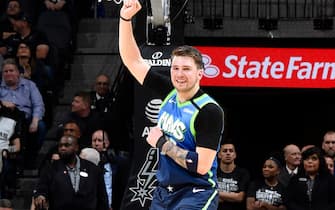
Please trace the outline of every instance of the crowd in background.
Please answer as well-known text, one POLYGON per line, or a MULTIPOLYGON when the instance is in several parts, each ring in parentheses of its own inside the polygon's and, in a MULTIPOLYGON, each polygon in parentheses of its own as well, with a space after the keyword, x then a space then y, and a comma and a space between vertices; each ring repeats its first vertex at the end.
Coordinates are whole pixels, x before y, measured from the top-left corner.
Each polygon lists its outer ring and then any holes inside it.
POLYGON ((268 157, 264 161, 262 169, 258 169, 261 175, 260 177, 251 177, 248 170, 236 164, 237 153, 235 149, 235 145, 231 142, 227 141, 223 143, 218 154, 220 161, 218 169, 219 209, 222 210, 238 210, 242 209, 253 210, 287 210, 314 210, 321 209, 326 210, 335 209, 335 199, 333 195, 335 191, 334 162, 335 148, 335 131, 328 131, 324 136, 320 145, 306 145, 301 148, 294 144, 289 144, 284 147, 281 153, 268 154, 268 157))

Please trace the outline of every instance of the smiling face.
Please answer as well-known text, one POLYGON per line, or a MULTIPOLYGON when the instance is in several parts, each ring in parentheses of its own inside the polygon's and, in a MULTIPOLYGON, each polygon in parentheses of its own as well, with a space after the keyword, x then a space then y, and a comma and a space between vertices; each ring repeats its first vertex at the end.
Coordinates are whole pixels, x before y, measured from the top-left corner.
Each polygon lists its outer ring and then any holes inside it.
POLYGON ((203 74, 203 70, 198 68, 195 63, 193 59, 193 58, 186 56, 175 56, 172 60, 171 71, 170 71, 172 83, 176 90, 181 93, 185 93, 194 92, 198 90, 200 84, 199 84, 203 74))

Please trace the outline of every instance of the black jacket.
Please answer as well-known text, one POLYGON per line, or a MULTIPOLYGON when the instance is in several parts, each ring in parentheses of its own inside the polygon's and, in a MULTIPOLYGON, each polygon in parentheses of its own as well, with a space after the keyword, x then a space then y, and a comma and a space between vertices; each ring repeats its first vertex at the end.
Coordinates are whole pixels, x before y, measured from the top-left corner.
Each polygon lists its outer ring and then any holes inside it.
POLYGON ((65 165, 61 160, 53 162, 52 164, 46 166, 41 173, 36 190, 34 194, 35 197, 42 195, 46 197, 50 204, 49 210, 108 210, 108 204, 106 191, 103 178, 102 170, 92 163, 86 160, 80 159, 80 180, 78 193, 74 191, 72 184, 65 165))

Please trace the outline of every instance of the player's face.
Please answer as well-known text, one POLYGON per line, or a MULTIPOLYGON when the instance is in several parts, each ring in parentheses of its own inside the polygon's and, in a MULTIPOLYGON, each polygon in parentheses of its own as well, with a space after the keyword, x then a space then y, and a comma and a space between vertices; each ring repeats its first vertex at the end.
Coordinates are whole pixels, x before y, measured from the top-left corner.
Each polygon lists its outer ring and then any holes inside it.
POLYGON ((201 77, 202 77, 203 71, 202 69, 198 69, 194 61, 191 57, 183 56, 175 56, 172 61, 171 70, 170 75, 171 73, 171 78, 173 86, 175 87, 178 92, 184 92, 186 93, 191 91, 195 89, 198 89, 201 77))

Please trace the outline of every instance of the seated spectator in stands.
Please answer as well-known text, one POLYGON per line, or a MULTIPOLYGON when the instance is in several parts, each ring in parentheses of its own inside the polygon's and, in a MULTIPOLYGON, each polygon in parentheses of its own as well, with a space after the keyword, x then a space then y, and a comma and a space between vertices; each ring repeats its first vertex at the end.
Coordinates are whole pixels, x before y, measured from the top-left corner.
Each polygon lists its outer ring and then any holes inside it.
POLYGON ((81 131, 81 136, 79 144, 81 149, 87 147, 91 146, 91 137, 94 131, 98 130, 98 129, 102 128, 102 121, 99 114, 90 110, 90 92, 80 91, 74 95, 71 105, 71 112, 67 113, 67 114, 58 125, 58 129, 59 129, 58 133, 62 132, 65 123, 71 120, 76 122, 79 126, 81 131))
POLYGON ((110 209, 119 209, 121 205, 122 197, 124 193, 126 186, 128 178, 129 168, 128 160, 120 156, 116 155, 114 150, 110 146, 110 140, 108 135, 106 131, 98 130, 93 133, 92 138, 92 147, 97 150, 100 154, 100 158, 101 160, 99 164, 104 171, 104 176, 106 188, 108 196, 109 206, 110 209))
POLYGON ((312 147, 302 152, 302 159, 301 170, 296 176, 292 177, 290 181, 287 189, 288 195, 287 200, 287 204, 288 210, 305 210, 309 209, 316 210, 326 210, 335 209, 335 177, 331 175, 326 165, 324 157, 321 150, 317 147, 312 147))
POLYGON ((0 13, 0 14, 4 14, 0 17, 0 31, 1 35, 0 40, 8 38, 9 36, 14 34, 16 33, 13 28, 10 18, 13 17, 17 16, 21 11, 21 4, 19 0, 9 0, 7 3, 7 7, 5 11, 5 13, 0 13))
POLYGON ((46 208, 57 210, 108 210, 108 205, 107 196, 103 178, 102 170, 97 166, 90 162, 79 157, 77 154, 79 150, 77 139, 71 136, 64 136, 60 138, 58 145, 58 151, 61 159, 54 161, 50 166, 43 169, 39 178, 36 189, 34 191, 34 204, 39 209, 48 209, 46 208))
POLYGON ((289 144, 284 147, 283 152, 284 156, 285 164, 281 169, 280 173, 278 177, 279 182, 281 182, 285 187, 288 185, 289 181, 292 176, 297 174, 299 170, 299 167, 301 163, 301 154, 300 150, 298 146, 293 144, 289 144))
POLYGON ((79 156, 83 159, 87 160, 93 163, 98 166, 98 165, 100 161, 100 155, 98 151, 96 149, 92 148, 85 148, 83 149, 82 149, 79 156))
POLYGON ((114 97, 110 89, 110 79, 108 75, 104 74, 100 74, 96 77, 94 87, 94 91, 91 92, 91 110, 97 111, 101 113, 111 112, 114 100, 114 97))
POLYGON ((246 169, 242 168, 235 164, 235 160, 237 156, 236 153, 234 144, 230 143, 226 141, 226 142, 222 144, 218 153, 218 157, 220 161, 217 174, 218 183, 219 199, 219 210, 238 210, 245 209, 245 200, 248 184, 249 186, 250 178, 249 173, 246 169))
POLYGON ((47 125, 50 129, 52 123, 53 115, 53 108, 55 99, 53 98, 55 97, 53 92, 54 88, 53 76, 53 72, 50 66, 44 65, 40 62, 36 62, 36 60, 31 54, 32 51, 29 45, 28 46, 25 42, 21 42, 18 46, 16 55, 16 59, 19 65, 19 69, 22 76, 27 79, 30 79, 35 82, 42 96, 46 109, 45 116, 43 120, 47 125))
POLYGON ((46 133, 45 125, 42 119, 44 115, 45 109, 42 97, 39 91, 34 82, 28 80, 21 77, 19 72, 18 67, 14 59, 6 59, 2 66, 2 81, 0 87, 0 99, 3 103, 6 102, 6 106, 10 108, 16 107, 24 113, 24 123, 25 129, 23 136, 23 144, 25 148, 27 153, 25 157, 25 161, 29 158, 35 158, 38 151, 44 140, 46 133))
POLYGON ((21 139, 22 131, 21 112, 16 108, 7 108, 4 104, 7 102, 0 102, 0 198, 12 198, 16 185, 16 180, 17 158, 21 149, 21 139))
POLYGON ((22 76, 27 79, 31 79, 32 77, 33 72, 31 72, 35 70, 35 64, 36 66, 34 59, 33 59, 31 54, 31 50, 27 44, 23 42, 21 42, 18 47, 16 55, 16 59, 17 59, 21 76, 22 76))
POLYGON ((52 52, 54 57, 56 57, 57 61, 55 66, 55 83, 57 86, 57 90, 64 88, 65 71, 69 69, 69 65, 73 56, 72 39, 75 36, 72 31, 72 23, 71 22, 73 14, 73 0, 44 0, 39 2, 43 5, 41 5, 41 11, 36 25, 39 31, 43 32, 46 36, 54 52, 52 52))
POLYGON ((247 199, 247 210, 286 210, 285 202, 286 194, 285 186, 281 184, 278 180, 278 176, 280 172, 281 165, 278 159, 273 157, 269 157, 264 163, 262 171, 263 173, 263 179, 261 180, 252 181, 248 188, 247 199))
POLYGON ((14 34, 3 40, 5 42, 0 47, 5 48, 5 52, 4 57, 11 57, 11 58, 15 57, 19 43, 23 41, 30 46, 33 51, 32 53, 33 57, 34 57, 40 61, 45 61, 47 58, 49 50, 49 45, 46 36, 42 33, 32 28, 31 24, 32 24, 30 17, 23 12, 18 15, 10 18, 14 29, 17 33, 14 34))
POLYGON ((66 122, 63 127, 63 135, 66 135, 73 136, 79 140, 80 142, 81 132, 80 125, 75 121, 73 120, 69 120, 71 121, 66 122))

